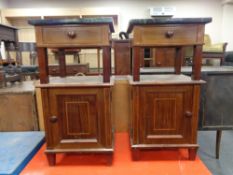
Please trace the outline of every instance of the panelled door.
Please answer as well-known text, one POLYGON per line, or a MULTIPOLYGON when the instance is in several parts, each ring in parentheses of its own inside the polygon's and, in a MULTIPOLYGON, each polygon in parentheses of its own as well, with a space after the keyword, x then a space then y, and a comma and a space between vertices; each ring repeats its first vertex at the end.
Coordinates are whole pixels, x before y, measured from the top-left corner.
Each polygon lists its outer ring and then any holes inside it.
POLYGON ((140 97, 140 123, 139 142, 146 144, 168 144, 178 144, 189 143, 191 138, 193 115, 192 116, 193 96, 193 86, 185 85, 187 86, 181 85, 182 86, 174 85, 166 85, 164 86, 149 86, 141 87, 139 93, 140 97))

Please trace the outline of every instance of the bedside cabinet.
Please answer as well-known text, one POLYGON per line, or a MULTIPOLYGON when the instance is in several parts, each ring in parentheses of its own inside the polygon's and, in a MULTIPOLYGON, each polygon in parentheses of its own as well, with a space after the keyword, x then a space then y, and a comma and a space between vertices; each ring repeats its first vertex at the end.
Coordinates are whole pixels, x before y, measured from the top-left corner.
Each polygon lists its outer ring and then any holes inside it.
POLYGON ((56 165, 56 153, 109 153, 112 157, 113 147, 113 132, 111 114, 111 89, 114 81, 110 79, 111 69, 111 45, 110 47, 111 33, 114 31, 112 19, 108 18, 93 18, 89 19, 76 19, 40 20, 32 20, 28 22, 35 26, 40 72, 40 84, 36 85, 41 89, 43 110, 47 147, 45 151, 50 165, 56 165), (65 55, 65 48, 81 49, 94 48, 103 50, 103 75, 99 76, 75 76, 65 77, 78 71, 86 71, 88 66, 74 65, 70 65, 66 66, 65 55), (48 66, 47 48, 56 48, 59 62, 57 67, 48 66), (59 77, 49 77, 48 75, 53 67, 55 72, 59 77))
POLYGON ((133 33, 132 45, 133 55, 133 79, 129 78, 131 93, 131 115, 130 128, 131 146, 134 153, 134 158, 138 160, 138 154, 141 149, 163 148, 187 148, 189 151, 189 159, 194 160, 196 156, 196 152, 198 147, 197 142, 197 134, 198 118, 200 91, 200 85, 205 82, 200 79, 201 61, 202 51, 202 47, 204 39, 204 30, 205 24, 211 21, 211 18, 170 18, 168 19, 135 19, 130 21, 127 33, 133 33), (174 49, 175 55, 169 59, 174 59, 174 74, 162 75, 140 75, 140 54, 143 48, 167 48, 174 49), (192 78, 181 74, 182 61, 184 58, 184 46, 192 46, 194 50, 192 73, 192 78))

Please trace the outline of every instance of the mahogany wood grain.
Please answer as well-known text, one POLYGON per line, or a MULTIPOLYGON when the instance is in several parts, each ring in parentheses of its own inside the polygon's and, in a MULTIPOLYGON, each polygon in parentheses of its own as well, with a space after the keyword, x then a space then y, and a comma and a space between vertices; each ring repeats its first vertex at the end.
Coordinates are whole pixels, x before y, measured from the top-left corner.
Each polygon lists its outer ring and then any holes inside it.
POLYGON ((143 50, 139 47, 133 47, 133 80, 135 81, 139 81, 140 79, 140 66, 141 50, 143 50))
POLYGON ((108 82, 110 81, 111 69, 111 51, 110 47, 103 47, 103 82, 108 82))
POLYGON ((55 153, 64 152, 111 152, 113 149, 113 144, 111 116, 110 106, 111 102, 111 87, 92 87, 88 88, 84 87, 76 88, 69 87, 59 88, 53 87, 55 88, 42 88, 42 94, 44 113, 44 117, 46 136, 47 147, 46 152, 49 162, 53 165, 55 153))
POLYGON ((163 48, 159 48, 153 49, 153 66, 158 67, 174 67, 175 58, 176 52, 175 48, 167 47, 161 47, 163 48))
MULTIPOLYGON (((47 147, 45 152, 50 165, 55 165, 56 161, 56 153, 113 153, 113 140, 111 112, 111 92, 112 82, 110 82, 111 66, 111 53, 110 42, 112 29, 110 29, 108 24, 75 24, 61 23, 64 25, 54 25, 54 22, 47 25, 35 25, 40 73, 40 85, 36 86, 41 88, 42 101, 44 122, 47 147), (79 49, 93 48, 98 49, 103 49, 103 79, 101 76, 93 77, 64 77, 69 73, 65 61, 65 52, 68 48, 74 49, 81 48, 79 49), (59 49, 59 73, 62 78, 55 77, 51 77, 51 82, 49 82, 48 73, 48 69, 47 48, 59 49)), ((108 162, 110 162, 108 157, 108 162)))
POLYGON ((61 47, 67 47, 67 48, 71 47, 100 46, 109 46, 109 38, 110 40, 109 31, 109 26, 107 25, 76 25, 62 26, 64 25, 60 25, 56 26, 35 26, 36 32, 37 46, 42 47, 52 47, 56 48, 61 47))
POLYGON ((177 49, 176 47, 176 52, 175 63, 174 68, 175 66, 175 74, 180 74, 181 72, 182 60, 184 60, 184 48, 182 47, 178 47, 177 49))
POLYGON ((197 35, 199 31, 200 30, 199 25, 189 24, 181 25, 183 24, 175 24, 173 25, 160 25, 154 26, 156 25, 139 26, 135 26, 133 30, 134 34, 133 45, 136 46, 165 46, 169 44, 170 46, 183 45, 202 44, 203 42, 202 37, 197 37, 197 35), (170 35, 168 34, 171 33, 170 35))
POLYGON ((115 70, 115 75, 130 75, 131 73, 131 55, 130 40, 114 40, 113 43, 114 52, 115 70))
POLYGON ((201 77, 201 71, 202 55, 202 45, 198 45, 194 46, 194 55, 193 59, 192 74, 192 78, 195 80, 199 80, 201 77))
POLYGON ((37 50, 38 56, 39 60, 38 58, 38 62, 40 69, 40 74, 39 72, 40 78, 40 82, 43 83, 49 83, 48 72, 48 61, 47 52, 47 48, 42 47, 38 47, 37 50))

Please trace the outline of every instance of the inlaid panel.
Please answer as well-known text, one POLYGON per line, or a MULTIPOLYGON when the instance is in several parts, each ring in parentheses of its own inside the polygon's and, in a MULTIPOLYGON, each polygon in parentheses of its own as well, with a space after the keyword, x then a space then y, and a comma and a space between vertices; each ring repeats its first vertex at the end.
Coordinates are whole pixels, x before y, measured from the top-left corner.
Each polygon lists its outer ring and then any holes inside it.
POLYGON ((174 98, 155 98, 153 101, 153 113, 152 118, 153 116, 152 130, 155 131, 156 131, 175 130, 176 126, 176 117, 177 119, 176 110, 176 99, 174 98), (169 110, 166 109, 170 108, 169 109, 169 110))
POLYGON ((180 86, 178 89, 178 86, 147 86, 140 88, 140 113, 141 117, 139 122, 140 126, 142 132, 139 133, 140 137, 140 143, 154 144, 155 143, 185 143, 190 139, 189 135, 191 132, 191 127, 188 127, 192 121, 192 117, 187 117, 187 111, 192 113, 192 86, 180 86))
POLYGON ((65 107, 66 105, 65 112, 65 120, 67 127, 67 135, 88 135, 90 130, 90 124, 89 103, 85 101, 81 102, 65 102, 65 107), (74 127, 73 123, 74 124, 75 122, 76 126, 74 127))
POLYGON ((69 139, 73 138, 76 139, 80 139, 84 137, 87 138, 96 138, 98 127, 98 125, 96 125, 97 121, 98 115, 96 112, 97 105, 96 98, 97 100, 96 95, 79 94, 76 94, 72 95, 59 95, 57 96, 57 100, 58 118, 60 119, 62 130, 62 138, 65 139, 69 139))

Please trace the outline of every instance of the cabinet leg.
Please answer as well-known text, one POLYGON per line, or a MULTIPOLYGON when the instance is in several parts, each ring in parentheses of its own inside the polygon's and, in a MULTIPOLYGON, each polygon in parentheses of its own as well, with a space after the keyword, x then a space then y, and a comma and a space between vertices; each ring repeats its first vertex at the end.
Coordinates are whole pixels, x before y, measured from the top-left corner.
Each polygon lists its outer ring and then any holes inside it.
POLYGON ((190 148, 188 149, 189 155, 189 160, 195 160, 196 159, 197 149, 198 148, 190 148))
POLYGON ((48 153, 46 154, 48 162, 50 166, 54 166, 56 163, 56 154, 51 153, 53 154, 49 153, 48 153))
POLYGON ((107 156, 106 162, 107 166, 111 166, 112 164, 113 159, 113 155, 111 154, 107 156))
POLYGON ((140 150, 138 149, 132 149, 132 157, 134 161, 136 161, 140 159, 140 150))
POLYGON ((216 155, 216 159, 219 159, 219 153, 221 140, 222 132, 222 130, 217 130, 216 135, 216 150, 215 151, 216 155))

